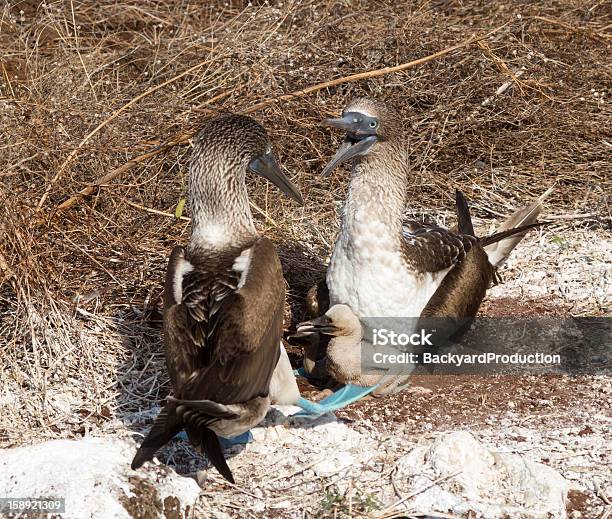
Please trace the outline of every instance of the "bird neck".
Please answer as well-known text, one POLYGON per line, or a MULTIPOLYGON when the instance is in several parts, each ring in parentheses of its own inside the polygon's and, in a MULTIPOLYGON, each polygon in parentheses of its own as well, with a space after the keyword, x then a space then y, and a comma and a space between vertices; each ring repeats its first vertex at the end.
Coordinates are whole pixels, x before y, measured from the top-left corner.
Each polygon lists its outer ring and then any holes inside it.
POLYGON ((403 151, 389 143, 382 143, 379 149, 355 162, 353 166, 348 196, 345 206, 341 233, 346 240, 356 246, 369 234, 376 235, 376 242, 388 241, 387 247, 399 247, 402 230, 402 220, 406 199, 406 186, 408 175, 408 162, 403 151))
POLYGON ((228 166, 219 165, 218 161, 208 160, 200 156, 197 163, 193 164, 190 171, 189 188, 189 200, 192 213, 192 231, 189 248, 224 248, 240 245, 249 241, 257 235, 251 213, 243 174, 228 166))
POLYGON ((358 322, 357 327, 344 330, 344 334, 333 337, 328 346, 328 358, 341 365, 342 369, 345 373, 359 373, 361 370, 361 352, 362 330, 358 322))

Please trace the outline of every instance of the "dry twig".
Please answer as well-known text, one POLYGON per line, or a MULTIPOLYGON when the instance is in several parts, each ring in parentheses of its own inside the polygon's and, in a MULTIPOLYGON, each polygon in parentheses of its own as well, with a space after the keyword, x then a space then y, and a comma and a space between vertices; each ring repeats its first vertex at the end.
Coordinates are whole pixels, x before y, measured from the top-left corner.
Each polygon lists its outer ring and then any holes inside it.
POLYGON ((424 487, 405 496, 386 508, 376 515, 376 519, 387 519, 392 517, 396 517, 398 513, 397 508, 408 500, 424 492, 437 485, 437 484, 455 477, 461 473, 460 471, 440 477, 434 480, 429 484, 424 487))
MULTIPOLYGON (((84 137, 75 149, 69 155, 59 168, 55 176, 50 180, 46 189, 43 195, 37 204, 37 208, 41 209, 54 185, 61 177, 66 168, 76 156, 79 150, 95 135, 102 129, 122 113, 139 101, 159 90, 175 82, 179 79, 210 63, 211 59, 206 59, 160 84, 150 88, 141 94, 135 97, 114 112, 84 137)), ((105 176, 106 180, 100 179, 95 185, 99 185, 104 183, 119 175, 119 172, 114 176, 110 174, 105 176)), ((137 162, 140 162, 148 158, 161 151, 154 149, 155 153, 150 152, 137 158, 145 157, 137 162)), ((58 209, 62 209, 61 204, 58 209)), ((94 187, 90 193, 94 191, 94 187)), ((130 161, 127 164, 134 162, 130 161)))
MULTIPOLYGON (((252 105, 241 113, 249 114, 273 104, 294 99, 328 88, 342 84, 378 77, 415 67, 444 56, 485 39, 498 32, 508 24, 504 24, 481 36, 473 36, 464 41, 424 57, 392 67, 387 67, 380 69, 359 73, 324 82, 277 97, 268 99, 252 105)), ((71 207, 83 197, 92 194, 101 184, 105 184, 131 169, 138 164, 160 153, 167 151, 177 145, 187 143, 195 135, 196 129, 173 136, 168 142, 132 159, 99 179, 59 205, 55 211, 62 211, 71 207)), ((52 180, 51 185, 59 178, 64 167, 72 157, 69 157, 52 180)), ((38 205, 40 207, 45 202, 42 198, 38 205)), ((88 140, 89 136, 84 139, 81 145, 88 140)), ((181 74, 185 76, 191 69, 181 74)), ((97 130, 96 128, 90 135, 94 134, 97 130)), ((157 89, 165 85, 160 85, 157 89)))

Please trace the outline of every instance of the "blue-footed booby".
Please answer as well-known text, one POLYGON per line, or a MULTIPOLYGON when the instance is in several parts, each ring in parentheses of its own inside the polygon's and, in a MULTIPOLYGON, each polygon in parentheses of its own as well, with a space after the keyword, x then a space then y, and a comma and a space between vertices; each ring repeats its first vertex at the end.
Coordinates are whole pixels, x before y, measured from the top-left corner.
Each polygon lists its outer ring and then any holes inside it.
MULTIPOLYGON (((340 118, 326 120, 324 124, 347 132, 342 145, 323 171, 325 177, 344 161, 352 160, 352 174, 343 213, 341 229, 332 254, 325 281, 314 287, 309 294, 310 313, 323 313, 323 317, 298 325, 298 335, 320 332, 332 336, 325 360, 328 372, 344 385, 342 397, 335 394, 318 403, 313 415, 339 408, 369 392, 383 394, 399 384, 377 384, 359 372, 360 340, 350 349, 347 338, 359 336, 356 320, 375 318, 431 318, 455 319, 458 323, 474 317, 488 288, 496 278, 496 270, 529 229, 539 225, 536 220, 548 191, 532 204, 518 211, 502 224, 500 232, 485 238, 476 238, 466 202, 461 192, 457 192, 458 231, 453 231, 415 221, 403 221, 409 175, 406 140, 400 115, 391 107, 381 101, 359 97, 348 104, 340 118)), ((319 372, 322 360, 306 359, 305 368, 317 366, 319 372)))
POLYGON ((268 179, 299 204, 304 204, 299 191, 283 173, 275 160, 266 131, 258 122, 246 116, 226 115, 207 121, 195 139, 189 171, 188 199, 192 212, 192 232, 187 247, 176 246, 170 256, 163 295, 165 356, 173 392, 134 457, 132 468, 137 469, 174 436, 184 430, 193 446, 205 454, 220 473, 231 482, 235 481, 221 451, 219 437, 231 438, 243 435, 263 419, 271 403, 294 403, 300 396, 286 352, 281 344, 285 288, 280 262, 272 242, 258 235, 252 219, 245 182, 245 173, 249 170, 268 179))

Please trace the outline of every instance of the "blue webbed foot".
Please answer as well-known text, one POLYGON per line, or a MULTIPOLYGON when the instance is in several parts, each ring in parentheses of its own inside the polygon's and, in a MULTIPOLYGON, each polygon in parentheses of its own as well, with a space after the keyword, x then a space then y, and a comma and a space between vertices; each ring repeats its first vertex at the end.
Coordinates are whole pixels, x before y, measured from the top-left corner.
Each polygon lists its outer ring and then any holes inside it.
POLYGON ((305 377, 307 378, 308 376, 304 368, 302 367, 293 370, 294 375, 297 377, 298 376, 305 377))
MULTIPOLYGON (((238 445, 245 444, 249 443, 253 441, 253 437, 250 431, 244 433, 235 437, 227 438, 222 437, 218 437, 222 449, 227 449, 233 446, 238 445)), ((175 438, 187 441, 188 437, 185 431, 180 431, 175 437, 175 438)))
POLYGON ((370 393, 375 390, 378 386, 358 386, 349 384, 336 391, 332 394, 319 402, 312 402, 301 397, 295 404, 303 409, 292 416, 302 418, 316 419, 324 414, 340 409, 350 404, 359 400, 370 393))
POLYGON ((174 438, 186 441, 188 441, 188 436, 186 432, 186 431, 183 430, 176 434, 174 438))
POLYGON ((227 449, 233 446, 238 445, 245 445, 253 441, 253 437, 252 432, 248 431, 242 434, 231 438, 219 437, 220 444, 223 449, 227 449))

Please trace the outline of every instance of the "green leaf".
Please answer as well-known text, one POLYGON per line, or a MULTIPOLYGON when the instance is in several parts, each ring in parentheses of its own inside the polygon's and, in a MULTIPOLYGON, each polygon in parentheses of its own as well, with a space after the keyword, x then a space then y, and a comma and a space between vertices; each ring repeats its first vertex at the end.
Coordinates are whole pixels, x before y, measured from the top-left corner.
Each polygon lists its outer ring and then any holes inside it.
POLYGON ((186 201, 185 198, 180 198, 180 199, 176 206, 175 211, 175 218, 180 219, 183 213, 186 201))
POLYGON ((567 245, 566 242, 561 236, 555 235, 550 241, 552 242, 551 243, 556 245, 560 247, 560 248, 564 248, 567 245))

